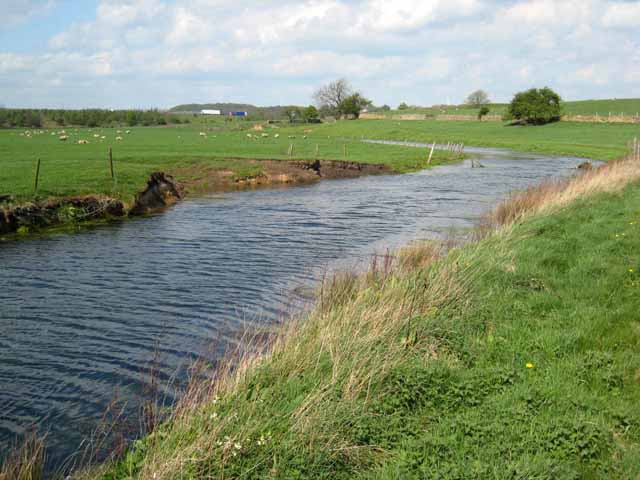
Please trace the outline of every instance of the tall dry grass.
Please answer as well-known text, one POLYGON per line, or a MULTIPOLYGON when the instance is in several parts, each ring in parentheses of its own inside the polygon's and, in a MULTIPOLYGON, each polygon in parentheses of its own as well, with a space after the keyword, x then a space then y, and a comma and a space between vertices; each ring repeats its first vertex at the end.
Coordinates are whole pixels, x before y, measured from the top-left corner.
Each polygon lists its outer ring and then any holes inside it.
POLYGON ((45 456, 45 438, 38 434, 35 430, 28 433, 22 442, 11 449, 0 467, 0 480, 39 480, 44 478, 45 456))
POLYGON ((640 179, 640 163, 630 154, 626 157, 577 174, 567 179, 545 181, 520 192, 516 192, 498 204, 498 206, 483 217, 478 229, 479 239, 501 228, 510 226, 530 216, 543 213, 549 212, 562 207, 578 199, 601 193, 620 191, 631 183, 640 179))

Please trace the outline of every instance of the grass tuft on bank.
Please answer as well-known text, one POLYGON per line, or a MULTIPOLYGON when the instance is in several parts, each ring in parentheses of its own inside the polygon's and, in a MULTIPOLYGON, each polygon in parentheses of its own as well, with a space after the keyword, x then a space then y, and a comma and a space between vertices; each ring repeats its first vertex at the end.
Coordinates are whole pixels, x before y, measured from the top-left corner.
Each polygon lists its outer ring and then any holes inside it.
POLYGON ((640 471, 640 317, 640 164, 622 160, 575 178, 522 192, 488 215, 482 239, 470 244, 421 243, 375 261, 364 275, 345 273, 324 283, 316 308, 303 318, 287 324, 266 343, 257 341, 250 353, 230 359, 211 381, 194 383, 168 421, 134 445, 123 459, 87 473, 86 478, 119 479, 199 478, 374 479, 410 478, 467 479, 637 478, 640 471))

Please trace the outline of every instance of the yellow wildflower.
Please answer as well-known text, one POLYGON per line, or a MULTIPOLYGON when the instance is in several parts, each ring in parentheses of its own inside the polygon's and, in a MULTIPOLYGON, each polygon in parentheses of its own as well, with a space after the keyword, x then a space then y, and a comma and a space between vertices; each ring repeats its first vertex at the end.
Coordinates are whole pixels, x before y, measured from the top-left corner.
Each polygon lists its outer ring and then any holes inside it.
POLYGON ((526 368, 530 369, 534 368, 534 364, 529 362, 530 363, 526 363, 526 368))

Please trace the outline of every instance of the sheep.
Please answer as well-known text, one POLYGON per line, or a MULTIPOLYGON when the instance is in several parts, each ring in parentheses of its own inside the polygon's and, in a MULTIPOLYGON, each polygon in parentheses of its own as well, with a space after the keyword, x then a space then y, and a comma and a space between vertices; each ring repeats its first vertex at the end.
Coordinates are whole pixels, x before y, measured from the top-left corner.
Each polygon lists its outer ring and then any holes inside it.
POLYGON ((131 130, 126 130, 125 132, 126 134, 130 134, 131 132, 131 130))
POLYGON ((100 138, 101 140, 105 140, 106 138, 106 136, 101 136, 100 138))
POLYGON ((96 138, 100 138, 100 135, 98 134, 94 134, 93 137, 96 138))
POLYGON ((89 144, 89 141, 87 140, 81 139, 77 141, 77 145, 78 144, 80 145, 89 144))
POLYGON ((117 141, 121 141, 124 139, 120 136, 118 136, 114 139, 117 141))
POLYGON ((295 139, 296 138, 295 135, 289 135, 288 138, 291 139, 295 139))
POLYGON ((198 134, 202 137, 206 137, 207 136, 206 132, 201 132, 198 134))
POLYGON ((275 139, 276 137, 276 139, 280 137, 280 135, 279 134, 275 134, 274 137, 275 139))
POLYGON ((253 138, 252 134, 249 133, 245 135, 247 136, 245 137, 249 138, 253 138))
POLYGON ((68 136, 64 135, 60 135, 62 136, 59 136, 59 140, 64 142, 65 141, 68 139, 68 136))
POLYGON ((261 138, 268 138, 269 136, 269 134, 265 133, 264 132, 261 136, 263 137, 261 138))
POLYGON ((305 135, 304 134, 303 139, 307 139, 307 135, 305 135))
POLYGON ((119 135, 123 133, 121 130, 117 130, 116 134, 117 133, 119 135))

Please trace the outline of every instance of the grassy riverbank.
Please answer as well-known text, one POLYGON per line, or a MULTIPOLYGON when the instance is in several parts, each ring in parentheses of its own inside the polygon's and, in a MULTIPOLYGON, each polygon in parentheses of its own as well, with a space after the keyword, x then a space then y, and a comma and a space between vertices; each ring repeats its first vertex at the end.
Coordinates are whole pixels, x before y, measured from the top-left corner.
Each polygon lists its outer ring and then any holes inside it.
MULTIPOLYGON (((263 173, 264 167, 257 160, 343 160, 359 163, 386 165, 390 170, 401 173, 426 168, 427 156, 424 151, 406 147, 366 144, 354 139, 338 139, 326 136, 322 125, 288 128, 268 128, 253 131, 250 123, 228 124, 220 122, 205 127, 199 126, 156 128, 149 127, 131 128, 129 135, 116 129, 66 129, 65 134, 70 138, 62 143, 59 139, 60 130, 30 130, 27 136, 24 130, 0 130, 0 155, 2 162, 0 173, 0 194, 14 195, 18 200, 28 200, 34 197, 34 181, 37 158, 41 159, 38 197, 60 197, 89 194, 105 194, 130 202, 135 193, 143 189, 150 174, 155 171, 175 173, 178 181, 189 182, 191 171, 204 169, 211 175, 218 173, 235 178, 255 177, 263 173), (111 177, 108 148, 113 147, 115 182, 111 177), (88 144, 76 143, 87 140, 88 144)), ((431 164, 437 165, 454 159, 449 153, 436 152, 431 164)))
MULTIPOLYGON (((468 145, 495 147, 549 154, 561 154, 607 160, 621 156, 625 150, 625 144, 640 133, 639 125, 613 125, 563 122, 541 127, 510 127, 498 122, 463 122, 360 120, 318 125, 290 126, 263 126, 264 130, 252 130, 254 124, 247 122, 230 123, 216 122, 208 124, 161 128, 143 127, 131 129, 129 134, 115 129, 65 129, 66 142, 59 141, 60 130, 0 130, 0 195, 11 195, 18 201, 32 200, 35 194, 34 181, 37 158, 42 159, 37 197, 44 198, 92 194, 109 195, 130 203, 134 194, 143 188, 151 172, 160 171, 176 175, 177 180, 190 184, 194 171, 236 179, 260 176, 266 169, 258 160, 319 159, 381 164, 399 173, 426 168, 427 150, 400 146, 367 144, 360 141, 364 138, 434 142, 463 142, 468 145), (108 151, 110 145, 113 149, 115 180, 111 178, 108 151), (89 144, 77 144, 82 140, 89 144)), ((451 161, 451 155, 445 152, 435 152, 433 165, 451 161)))
POLYGON ((486 218, 481 241, 463 246, 415 245, 395 256, 378 261, 365 276, 344 275, 325 284, 316 309, 298 322, 291 323, 275 339, 267 355, 231 359, 237 367, 222 373, 216 383, 195 383, 173 416, 150 436, 136 443, 124 460, 88 474, 87 478, 119 479, 130 478, 381 478, 636 478, 640 473, 640 362, 640 326, 637 313, 640 308, 640 163, 616 162, 571 181, 545 184, 505 202, 486 218))

